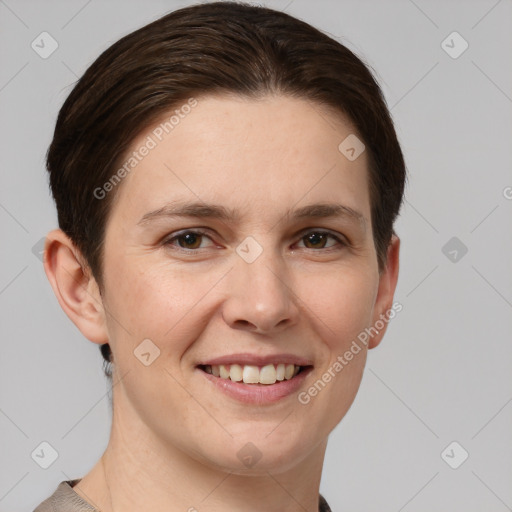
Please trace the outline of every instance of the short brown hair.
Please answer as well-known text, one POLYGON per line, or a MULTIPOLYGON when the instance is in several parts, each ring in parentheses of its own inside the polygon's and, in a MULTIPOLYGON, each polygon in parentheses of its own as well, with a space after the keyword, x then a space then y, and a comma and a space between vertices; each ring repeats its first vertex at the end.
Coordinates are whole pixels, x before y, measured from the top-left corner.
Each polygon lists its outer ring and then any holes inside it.
MULTIPOLYGON (((121 38, 98 57, 78 81, 59 112, 53 139, 46 156, 52 194, 56 202, 59 226, 70 238, 84 257, 102 291, 102 251, 106 222, 117 188, 99 201, 93 191, 106 183, 121 163, 125 153, 137 135, 171 109, 191 97, 224 92, 256 99, 270 93, 277 93, 310 100, 349 117, 366 147, 369 164, 369 188, 374 241, 380 270, 384 267, 395 220, 401 206, 406 176, 406 169, 401 149, 382 93, 369 68, 345 46, 312 26, 288 14, 268 8, 239 2, 221 1, 194 5, 174 11, 121 38)), ((106 362, 111 360, 110 346, 106 344, 100 348, 106 362)))

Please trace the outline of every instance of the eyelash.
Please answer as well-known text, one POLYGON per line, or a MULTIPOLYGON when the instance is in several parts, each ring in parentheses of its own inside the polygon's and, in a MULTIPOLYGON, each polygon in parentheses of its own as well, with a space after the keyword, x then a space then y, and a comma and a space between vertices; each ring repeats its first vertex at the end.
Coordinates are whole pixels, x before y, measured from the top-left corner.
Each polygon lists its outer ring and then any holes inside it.
MULTIPOLYGON (((188 234, 192 234, 196 235, 205 236, 211 240, 210 236, 208 236, 208 232, 200 229, 196 229, 192 230, 186 230, 178 233, 171 237, 163 241, 163 245, 167 247, 171 247, 175 250, 189 254, 202 250, 198 248, 194 249, 188 249, 176 246, 171 243, 188 234)), ((349 246, 347 242, 333 233, 321 229, 317 230, 313 229, 302 233, 305 233, 300 237, 300 241, 310 234, 316 234, 325 235, 334 239, 341 246, 338 250, 335 246, 325 248, 315 249, 308 249, 315 252, 324 251, 339 250, 344 247, 349 246)))

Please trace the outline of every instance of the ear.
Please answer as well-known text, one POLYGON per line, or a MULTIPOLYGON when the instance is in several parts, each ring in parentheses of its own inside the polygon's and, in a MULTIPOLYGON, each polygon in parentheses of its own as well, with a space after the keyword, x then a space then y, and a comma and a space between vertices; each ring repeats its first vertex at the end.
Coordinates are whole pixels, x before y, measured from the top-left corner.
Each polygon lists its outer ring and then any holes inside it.
POLYGON ((373 321, 372 325, 377 327, 371 332, 379 331, 371 337, 367 347, 370 349, 375 348, 380 342, 385 334, 390 317, 389 313, 393 308, 393 299, 398 279, 400 239, 395 235, 393 235, 387 251, 387 261, 385 266, 380 274, 378 290, 374 310, 373 321))
POLYGON ((66 234, 59 228, 48 233, 45 241, 44 264, 45 272, 62 309, 87 339, 95 343, 101 344, 109 342, 106 326, 103 302, 97 283, 80 252, 66 234))

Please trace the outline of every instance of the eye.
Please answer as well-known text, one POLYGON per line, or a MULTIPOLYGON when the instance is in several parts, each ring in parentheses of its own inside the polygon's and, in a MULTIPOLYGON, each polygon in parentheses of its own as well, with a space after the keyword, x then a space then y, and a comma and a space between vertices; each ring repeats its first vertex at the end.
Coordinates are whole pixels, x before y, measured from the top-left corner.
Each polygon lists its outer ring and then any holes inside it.
MULTIPOLYGON (((212 241, 206 231, 195 229, 197 230, 188 230, 177 233, 164 241, 163 245, 172 247, 178 250, 189 252, 197 252, 198 249, 202 249, 201 243, 205 238, 212 241)), ((300 240, 305 242, 306 249, 320 250, 323 249, 329 250, 337 245, 342 247, 348 245, 343 239, 330 232, 321 230, 312 230, 304 233, 300 240), (325 244, 329 238, 334 240, 336 243, 326 247, 325 244)))
POLYGON ((178 249, 188 250, 192 250, 199 249, 202 241, 203 237, 209 238, 206 232, 199 230, 188 230, 177 234, 174 236, 164 241, 164 245, 174 246, 178 249), (176 247, 173 242, 177 241, 180 247, 176 247))
POLYGON ((325 247, 325 243, 329 237, 330 238, 336 241, 338 246, 339 245, 343 246, 348 245, 341 238, 327 231, 320 231, 316 230, 314 231, 310 231, 301 237, 306 243, 306 248, 311 249, 329 249, 335 246, 337 244, 334 244, 328 247, 325 247), (307 244, 311 244, 313 247, 307 245, 307 244))

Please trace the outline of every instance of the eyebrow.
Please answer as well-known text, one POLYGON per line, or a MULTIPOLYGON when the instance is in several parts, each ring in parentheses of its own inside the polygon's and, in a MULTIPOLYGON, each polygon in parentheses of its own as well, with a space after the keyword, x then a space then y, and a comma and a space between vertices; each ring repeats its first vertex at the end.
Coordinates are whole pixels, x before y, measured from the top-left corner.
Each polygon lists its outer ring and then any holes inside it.
MULTIPOLYGON (((222 221, 241 222, 242 216, 238 211, 226 207, 222 205, 212 204, 201 202, 185 203, 179 202, 168 203, 157 209, 144 214, 137 224, 144 225, 158 219, 180 217, 208 218, 217 219, 222 221)), ((317 203, 294 209, 290 209, 284 214, 283 218, 289 220, 299 220, 307 218, 345 218, 348 220, 357 221, 365 230, 366 226, 366 219, 363 214, 350 207, 337 203, 317 203)))

